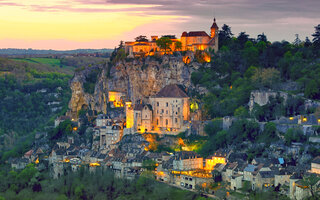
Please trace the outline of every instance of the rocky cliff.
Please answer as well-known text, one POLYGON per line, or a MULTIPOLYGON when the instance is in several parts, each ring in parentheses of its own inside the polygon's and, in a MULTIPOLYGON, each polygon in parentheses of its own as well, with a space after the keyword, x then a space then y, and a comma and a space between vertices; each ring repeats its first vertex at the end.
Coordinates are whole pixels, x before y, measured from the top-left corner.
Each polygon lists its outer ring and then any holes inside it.
POLYGON ((133 103, 141 100, 147 102, 148 97, 156 94, 160 89, 169 84, 181 84, 187 88, 191 88, 191 73, 200 66, 198 63, 194 63, 186 65, 182 60, 182 56, 174 57, 165 56, 158 60, 153 59, 149 57, 145 59, 135 59, 131 61, 125 61, 119 62, 115 65, 107 64, 103 66, 93 67, 89 67, 82 71, 76 72, 71 82, 72 96, 69 105, 69 110, 68 115, 73 118, 77 118, 77 113, 82 107, 87 107, 98 112, 106 113, 107 109, 108 91, 116 91, 124 93, 133 103), (94 91, 92 94, 86 93, 84 89, 84 85, 92 70, 99 70, 95 84, 94 91))

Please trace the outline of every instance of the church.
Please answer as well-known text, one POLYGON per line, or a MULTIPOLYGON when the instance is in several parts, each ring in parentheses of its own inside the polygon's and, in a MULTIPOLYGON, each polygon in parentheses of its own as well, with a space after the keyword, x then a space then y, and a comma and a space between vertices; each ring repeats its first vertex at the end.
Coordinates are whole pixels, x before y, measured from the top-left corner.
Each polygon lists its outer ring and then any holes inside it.
MULTIPOLYGON (((179 40, 174 36, 168 37, 171 39, 172 43, 170 47, 171 51, 186 51, 207 50, 210 48, 217 52, 218 50, 218 28, 215 17, 212 25, 210 28, 210 36, 204 31, 197 31, 183 32, 179 40), (181 42, 181 48, 176 48, 176 43, 181 42)), ((156 36, 151 36, 151 40, 130 42, 125 42, 125 52, 129 57, 154 55, 157 52, 161 52, 161 49, 157 46, 156 41, 160 37, 156 36)))

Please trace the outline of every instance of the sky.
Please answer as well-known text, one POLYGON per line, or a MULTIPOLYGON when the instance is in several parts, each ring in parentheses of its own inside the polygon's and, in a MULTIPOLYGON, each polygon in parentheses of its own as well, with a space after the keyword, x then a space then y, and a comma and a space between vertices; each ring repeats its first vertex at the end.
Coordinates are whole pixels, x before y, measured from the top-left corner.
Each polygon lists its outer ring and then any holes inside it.
POLYGON ((320 0, 190 0, 0 0, 0 48, 22 48, 68 50, 72 49, 85 48, 97 49, 102 48, 113 48, 118 45, 121 40, 128 41, 134 40, 135 36, 144 35, 148 36, 173 34, 180 38, 182 31, 205 31, 210 34, 210 27, 215 16, 220 29, 225 24, 229 25, 235 36, 244 31, 254 38, 261 33, 265 33, 270 41, 278 41, 285 40, 292 42, 295 38, 295 34, 299 34, 301 41, 307 36, 311 39, 314 32, 314 26, 320 24, 320 0))

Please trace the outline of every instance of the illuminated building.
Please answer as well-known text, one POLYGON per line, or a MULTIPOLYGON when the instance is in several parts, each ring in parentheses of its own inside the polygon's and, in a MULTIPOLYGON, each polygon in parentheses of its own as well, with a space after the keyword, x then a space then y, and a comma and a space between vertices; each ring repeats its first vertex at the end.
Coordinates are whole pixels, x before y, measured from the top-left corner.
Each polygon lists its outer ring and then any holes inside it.
POLYGON ((134 117, 135 131, 142 133, 149 131, 151 131, 152 127, 152 108, 150 104, 136 104, 134 108, 134 117))
MULTIPOLYGON (((187 51, 206 50, 210 48, 217 52, 218 50, 218 31, 219 29, 216 23, 215 18, 212 25, 210 28, 210 36, 204 31, 199 31, 183 32, 180 39, 178 39, 173 36, 168 36, 172 41, 170 48, 173 51, 187 51), (174 48, 177 41, 181 42, 181 49, 174 48)), ((143 41, 129 42, 125 42, 125 51, 130 57, 137 56, 153 55, 155 52, 159 52, 160 50, 156 43, 158 36, 151 36, 151 40, 143 41)), ((207 60, 210 58, 206 58, 206 62, 207 60)))
POLYGON ((166 130, 173 131, 178 131, 184 127, 184 122, 189 120, 190 116, 189 102, 189 98, 182 88, 176 84, 172 84, 166 86, 159 91, 156 95, 150 98, 150 102, 152 106, 153 110, 153 120, 154 128, 164 131, 166 130))
POLYGON ((203 169, 203 158, 201 157, 196 153, 192 151, 179 151, 181 152, 176 152, 175 155, 173 162, 173 170, 178 171, 184 171, 198 169, 203 169))
POLYGON ((205 169, 208 170, 213 170, 214 168, 218 163, 225 164, 228 162, 226 161, 227 153, 225 152, 221 152, 223 151, 219 150, 218 151, 213 154, 215 155, 210 156, 207 160, 206 158, 205 169))
POLYGON ((122 107, 124 106, 122 101, 121 97, 125 96, 125 94, 121 92, 113 91, 109 91, 108 94, 108 98, 109 96, 108 100, 109 102, 113 102, 113 106, 116 107, 122 107))
POLYGON ((132 102, 128 102, 124 103, 126 104, 126 128, 132 128, 134 124, 134 113, 132 105, 132 102))

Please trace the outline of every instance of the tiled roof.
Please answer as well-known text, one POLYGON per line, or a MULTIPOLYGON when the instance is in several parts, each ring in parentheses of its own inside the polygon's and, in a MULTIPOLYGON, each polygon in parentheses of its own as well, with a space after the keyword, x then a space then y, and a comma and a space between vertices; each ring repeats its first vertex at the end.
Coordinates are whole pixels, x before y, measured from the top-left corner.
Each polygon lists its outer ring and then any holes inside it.
POLYGON ((183 91, 181 87, 176 84, 170 84, 161 89, 154 97, 158 97, 157 98, 161 97, 182 98, 186 98, 188 97, 186 93, 183 91))
POLYGON ((187 33, 186 37, 197 37, 202 36, 209 37, 209 35, 204 31, 192 31, 188 33, 187 33))

